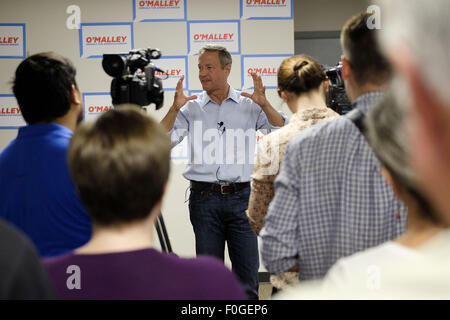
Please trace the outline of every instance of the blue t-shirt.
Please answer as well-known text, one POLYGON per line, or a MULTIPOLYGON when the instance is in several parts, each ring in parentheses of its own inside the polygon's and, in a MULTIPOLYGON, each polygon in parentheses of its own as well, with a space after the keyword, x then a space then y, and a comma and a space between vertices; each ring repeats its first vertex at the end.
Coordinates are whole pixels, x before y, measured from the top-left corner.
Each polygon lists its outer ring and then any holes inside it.
POLYGON ((53 256, 65 253, 81 246, 89 240, 92 230, 90 217, 82 205, 76 192, 68 170, 67 159, 67 150, 73 133, 70 129, 57 124, 52 123, 32 125, 20 128, 16 139, 11 142, 0 154, 0 192, 1 196, 0 207, 0 216, 13 224, 30 237, 41 256, 53 256))

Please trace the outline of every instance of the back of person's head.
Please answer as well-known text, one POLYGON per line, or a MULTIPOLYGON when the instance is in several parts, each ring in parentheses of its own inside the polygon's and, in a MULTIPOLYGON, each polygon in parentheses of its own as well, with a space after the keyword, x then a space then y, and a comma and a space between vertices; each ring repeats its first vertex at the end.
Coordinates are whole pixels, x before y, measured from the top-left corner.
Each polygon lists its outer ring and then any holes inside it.
POLYGON ((18 102, 24 120, 29 124, 52 122, 56 119, 63 116, 69 111, 72 101, 72 87, 78 88, 75 80, 76 70, 70 60, 54 52, 46 52, 33 55, 21 62, 16 70, 13 82, 13 92, 18 102))
POLYGON ((365 12, 361 12, 346 22, 341 32, 341 44, 344 56, 349 63, 353 76, 357 84, 362 85, 369 83, 377 85, 382 85, 390 79, 392 73, 390 65, 386 58, 382 55, 376 39, 377 29, 369 29, 367 22, 371 15, 365 12))
POLYGON ((315 59, 306 55, 296 55, 291 57, 284 59, 278 70, 278 83, 279 95, 281 91, 287 91, 296 95, 300 95, 318 89, 321 84, 327 79, 325 72, 315 59))
POLYGON ((447 0, 435 0, 431 2, 424 0, 397 0, 393 1, 387 0, 377 1, 381 6, 382 28, 379 33, 380 42, 383 49, 386 53, 396 54, 399 48, 407 50, 417 67, 421 76, 424 78, 422 82, 427 88, 435 94, 443 104, 450 108, 450 92, 447 85, 450 72, 449 54, 450 50, 450 2, 447 0))
POLYGON ((227 65, 232 64, 232 59, 231 55, 228 50, 225 47, 217 45, 209 44, 200 49, 199 51, 199 55, 200 55, 206 52, 217 52, 221 65, 222 69, 226 67, 227 65))
POLYGON ((170 170, 170 156, 171 148, 169 139, 163 127, 135 105, 121 105, 103 114, 94 122, 84 123, 75 131, 69 148, 68 159, 70 171, 83 203, 92 217, 94 224, 105 226, 121 225, 145 219, 149 216, 152 209, 161 201, 170 170))
POLYGON ((367 139, 373 151, 382 165, 390 174, 395 181, 400 185, 403 190, 407 192, 417 205, 418 212, 423 214, 423 216, 435 222, 438 221, 435 214, 428 201, 424 198, 419 190, 419 186, 417 181, 417 177, 412 167, 410 166, 409 151, 410 146, 407 131, 405 127, 405 116, 403 108, 398 103, 394 94, 390 91, 385 96, 369 113, 365 121, 367 128, 367 139))

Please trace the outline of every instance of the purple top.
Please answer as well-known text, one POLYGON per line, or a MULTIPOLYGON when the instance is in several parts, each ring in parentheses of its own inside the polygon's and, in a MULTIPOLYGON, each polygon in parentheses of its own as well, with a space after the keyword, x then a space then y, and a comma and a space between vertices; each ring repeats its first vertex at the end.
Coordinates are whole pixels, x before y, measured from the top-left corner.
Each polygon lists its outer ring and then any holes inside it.
POLYGON ((224 266, 223 262, 215 258, 205 256, 191 259, 181 258, 175 255, 162 253, 154 249, 144 249, 134 251, 100 254, 79 254, 71 253, 57 257, 47 258, 43 260, 45 266, 53 282, 58 297, 62 299, 142 299, 171 300, 238 300, 247 299, 243 289, 232 272, 224 266))

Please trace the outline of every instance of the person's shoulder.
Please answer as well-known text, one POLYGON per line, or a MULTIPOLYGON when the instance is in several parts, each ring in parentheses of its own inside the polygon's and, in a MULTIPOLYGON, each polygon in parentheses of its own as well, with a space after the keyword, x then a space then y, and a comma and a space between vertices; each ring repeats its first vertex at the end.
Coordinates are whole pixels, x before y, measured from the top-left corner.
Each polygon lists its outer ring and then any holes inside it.
POLYGON ((48 269, 52 269, 60 267, 62 265, 68 265, 69 262, 74 259, 74 252, 69 252, 64 254, 56 256, 46 257, 42 259, 42 262, 44 266, 48 269))
POLYGON ((226 274, 230 272, 224 265, 222 261, 218 260, 217 258, 206 256, 199 256, 194 258, 190 258, 180 257, 174 254, 165 254, 161 253, 161 257, 166 261, 166 263, 178 265, 185 270, 189 270, 197 274, 202 274, 206 276, 211 272, 217 272, 222 274, 226 274))
POLYGON ((230 280, 233 276, 232 272, 224 265, 222 261, 214 257, 206 256, 200 256, 193 258, 184 258, 171 254, 165 255, 166 259, 166 262, 174 264, 188 273, 193 276, 197 276, 204 279, 215 279, 215 281, 222 281, 226 282, 230 280))
POLYGON ((362 266, 367 266, 369 267, 373 264, 379 264, 383 263, 387 259, 389 259, 399 251, 407 248, 402 248, 402 246, 393 241, 388 241, 381 244, 364 250, 353 254, 349 256, 339 259, 336 264, 342 268, 348 268, 362 266))
MULTIPOLYGON (((34 250, 34 249, 31 243, 28 239, 27 236, 4 220, 0 219, 0 244, 8 244, 8 246, 3 246, 3 248, 0 252, 0 257, 8 252, 17 252, 18 249, 26 248, 27 249, 34 250)), ((1 257, 0 260, 4 260, 1 257)))
POLYGON ((235 89, 231 89, 234 91, 231 94, 232 97, 234 101, 236 101, 239 105, 241 107, 246 107, 259 112, 259 111, 263 111, 262 110, 258 104, 257 104, 251 99, 240 94, 243 92, 235 89))
POLYGON ((341 139, 345 139, 345 135, 346 136, 352 133, 351 127, 352 125, 351 121, 345 117, 341 116, 322 122, 321 122, 303 130, 290 141, 290 145, 298 145, 298 146, 311 144, 313 145, 317 145, 317 143, 330 141, 330 142, 341 139))
POLYGON ((206 91, 202 91, 200 92, 195 92, 195 94, 197 97, 198 98, 188 101, 181 109, 181 111, 186 111, 192 108, 198 107, 204 104, 205 100, 206 98, 207 100, 207 95, 206 91))
POLYGON ((17 142, 17 138, 14 138, 13 140, 9 142, 7 146, 2 150, 0 152, 0 161, 3 158, 7 157, 9 153, 14 152, 14 146, 15 146, 17 142))
POLYGON ((189 279, 193 280, 205 289, 209 291, 208 295, 212 295, 211 298, 224 299, 246 299, 244 291, 234 274, 224 265, 223 261, 211 256, 200 256, 193 258, 182 258, 172 254, 166 254, 160 253, 168 266, 171 265, 182 271, 182 274, 189 276, 189 279))

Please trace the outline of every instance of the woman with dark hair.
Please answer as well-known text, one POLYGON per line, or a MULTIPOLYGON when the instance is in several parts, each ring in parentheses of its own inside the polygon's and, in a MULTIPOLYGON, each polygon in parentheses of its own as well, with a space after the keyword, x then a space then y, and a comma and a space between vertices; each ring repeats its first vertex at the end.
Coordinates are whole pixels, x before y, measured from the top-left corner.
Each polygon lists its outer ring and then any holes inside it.
MULTIPOLYGON (((259 144, 257 157, 252 178, 251 193, 247 213, 251 226, 257 235, 264 225, 264 218, 267 212, 269 204, 274 196, 274 181, 279 172, 280 165, 283 159, 288 142, 301 131, 318 123, 338 117, 338 114, 326 106, 326 93, 328 89, 328 80, 322 68, 315 59, 306 55, 297 55, 285 59, 281 64, 278 71, 278 94, 287 105, 293 114, 288 125, 264 137, 259 144)), ((271 282, 276 288, 281 289, 288 283, 297 282, 298 272, 287 272, 279 276, 271 275, 271 282)))

